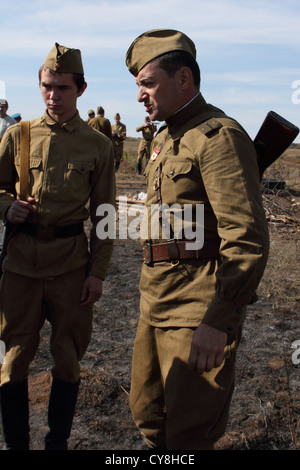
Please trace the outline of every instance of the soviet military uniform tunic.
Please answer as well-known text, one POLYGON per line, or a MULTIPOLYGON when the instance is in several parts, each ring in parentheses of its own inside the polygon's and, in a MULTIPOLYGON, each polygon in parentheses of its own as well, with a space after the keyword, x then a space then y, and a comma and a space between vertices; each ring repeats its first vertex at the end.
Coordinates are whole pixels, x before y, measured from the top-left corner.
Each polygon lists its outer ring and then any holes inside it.
POLYGON ((113 125, 112 126, 112 135, 114 147, 115 157, 115 161, 119 164, 121 160, 123 155, 124 140, 126 139, 126 126, 122 123, 120 122, 113 125))
POLYGON ((101 116, 96 116, 98 117, 93 118, 88 121, 88 124, 92 127, 105 135, 109 138, 112 139, 112 132, 111 125, 109 120, 101 116))
MULTIPOLYGON (((90 339, 92 323, 92 307, 80 307, 80 294, 86 275, 92 275, 104 280, 112 250, 112 239, 101 240, 96 236, 97 216, 97 207, 104 203, 114 204, 115 192, 113 153, 111 141, 93 129, 77 115, 70 121, 61 126, 45 112, 43 117, 31 121, 29 193, 36 201, 36 212, 30 215, 25 224, 15 228, 3 265, 4 271, 1 281, 1 338, 10 352, 1 372, 1 383, 25 380, 28 370, 28 365, 34 354, 38 344, 38 331, 47 315, 53 326, 51 349, 54 359, 54 376, 69 382, 75 382, 79 376, 78 362, 83 355, 90 339), (90 235, 90 250, 85 232, 65 238, 55 238, 55 228, 83 223, 90 217, 92 224, 90 235), (32 227, 38 227, 37 233, 31 234, 32 227)), ((7 130, 0 148, 0 215, 2 219, 20 191, 20 125, 15 125, 7 130)))
POLYGON ((137 162, 138 164, 142 164, 143 157, 145 156, 146 163, 147 163, 150 157, 150 148, 153 137, 157 129, 155 125, 153 124, 149 124, 151 125, 144 126, 140 126, 136 128, 137 133, 138 132, 142 132, 143 136, 143 137, 139 145, 138 152, 137 162))
MULTIPOLYGON (((200 94, 166 121, 166 125, 156 136, 152 145, 152 155, 146 168, 148 221, 146 229, 142 229, 142 243, 160 244, 168 240, 163 238, 151 239, 151 205, 165 204, 170 207, 175 204, 180 214, 186 204, 204 205, 204 245, 198 259, 181 259, 174 254, 172 259, 151 262, 151 257, 155 255, 155 249, 146 245, 144 249, 148 264, 143 264, 140 284, 141 302, 141 314, 134 348, 132 385, 130 402, 136 424, 150 445, 172 449, 206 449, 211 447, 224 432, 227 421, 229 405, 234 385, 235 350, 238 344, 247 304, 251 301, 265 268, 268 252, 268 231, 261 199, 259 175, 253 143, 238 123, 228 117, 220 110, 206 103, 200 94), (201 375, 191 372, 188 366, 188 359, 194 330, 202 322, 227 333, 228 339, 224 360, 221 366, 201 375), (217 246, 217 254, 211 254, 217 246)), ((176 237, 174 225, 170 235, 176 237)), ((191 223, 195 229, 195 218, 191 223)))

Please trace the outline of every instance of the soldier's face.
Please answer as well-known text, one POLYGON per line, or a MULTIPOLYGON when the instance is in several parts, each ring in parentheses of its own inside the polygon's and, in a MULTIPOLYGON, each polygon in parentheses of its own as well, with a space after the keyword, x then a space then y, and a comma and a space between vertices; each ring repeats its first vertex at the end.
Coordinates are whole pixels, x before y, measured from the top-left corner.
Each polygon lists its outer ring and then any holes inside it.
POLYGON ((59 73, 53 74, 47 69, 42 69, 40 83, 40 88, 42 97, 50 115, 56 122, 63 123, 68 121, 76 114, 77 99, 84 92, 86 85, 84 86, 82 90, 78 91, 77 86, 74 81, 72 73, 59 73))
POLYGON ((139 102, 144 103, 145 109, 149 114, 151 120, 164 121, 180 108, 179 99, 178 76, 177 72, 173 77, 169 77, 163 69, 159 67, 157 61, 152 61, 142 68, 136 78, 136 82, 139 88, 138 96, 137 98, 139 102))
POLYGON ((2 118, 6 117, 7 113, 7 106, 4 104, 0 104, 0 117, 2 118))

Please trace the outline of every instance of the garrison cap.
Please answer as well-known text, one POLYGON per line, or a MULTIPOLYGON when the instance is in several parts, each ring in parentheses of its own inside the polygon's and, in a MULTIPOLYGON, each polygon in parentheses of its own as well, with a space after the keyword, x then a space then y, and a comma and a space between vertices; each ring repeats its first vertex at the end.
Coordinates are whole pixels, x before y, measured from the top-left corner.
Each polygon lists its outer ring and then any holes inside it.
POLYGON ((84 74, 83 66, 82 64, 81 53, 79 49, 71 49, 56 43, 53 47, 45 60, 43 65, 49 69, 58 73, 73 73, 84 74))
POLYGON ((196 49, 193 41, 182 32, 170 29, 159 29, 155 30, 151 30, 142 34, 133 41, 126 54, 126 64, 130 72, 135 76, 137 76, 140 70, 150 61, 166 53, 173 51, 184 51, 190 53, 196 60, 196 49))

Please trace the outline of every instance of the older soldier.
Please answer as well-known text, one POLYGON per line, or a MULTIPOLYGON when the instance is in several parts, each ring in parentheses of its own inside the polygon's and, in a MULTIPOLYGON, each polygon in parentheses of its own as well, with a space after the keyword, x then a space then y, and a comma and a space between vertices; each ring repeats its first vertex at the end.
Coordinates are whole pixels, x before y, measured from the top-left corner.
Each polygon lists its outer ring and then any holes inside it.
POLYGON ((5 132, 8 127, 12 125, 17 123, 17 121, 12 117, 7 114, 8 107, 8 103, 7 100, 1 99, 0 100, 0 143, 2 139, 5 132))
POLYGON ((124 140, 125 142, 126 136, 126 126, 122 123, 120 121, 121 118, 119 113, 116 113, 114 117, 115 121, 115 123, 112 127, 112 135, 114 147, 115 157, 115 167, 116 171, 118 171, 123 154, 124 140))
POLYGON ((82 95, 86 88, 80 50, 63 47, 56 43, 40 70, 40 90, 47 109, 43 116, 30 122, 30 148, 29 195, 25 201, 20 198, 20 124, 8 129, 1 144, 0 151, 0 215, 14 226, 3 266, 4 270, 0 285, 1 331, 0 339, 6 344, 6 358, 1 370, 0 407, 3 434, 7 450, 29 449, 28 398, 27 378, 29 365, 37 350, 39 339, 39 331, 47 317, 52 327, 50 348, 54 362, 52 372, 53 378, 48 411, 49 431, 44 439, 47 450, 67 449, 67 440, 70 434, 80 380, 80 362, 89 344, 92 328, 92 304, 101 297, 102 287, 112 250, 112 240, 99 240, 96 235, 97 207, 103 203, 114 203, 115 192, 113 150, 111 140, 93 129, 78 116, 77 99, 82 95), (89 201, 92 226, 90 237, 90 254, 83 225, 89 214, 87 207, 89 201))
POLYGON ((142 227, 142 239, 145 257, 140 281, 141 313, 134 348, 130 403, 134 419, 149 446, 170 449, 211 449, 225 431, 234 384, 235 357, 247 305, 253 297, 264 270, 268 254, 268 231, 261 199, 258 167, 253 143, 241 126, 219 109, 207 103, 199 90, 200 76, 194 43, 183 33, 173 30, 155 30, 144 33, 133 42, 126 55, 126 63, 139 88, 138 101, 143 103, 152 120, 166 121, 153 140, 152 153, 146 171, 148 189, 147 200, 149 233, 142 227), (181 236, 176 234, 174 219, 170 218, 170 238, 163 233, 155 240, 152 234, 150 205, 159 207, 162 221, 167 220, 162 209, 176 204, 178 217, 183 215, 186 205, 193 208, 192 216, 186 220, 191 223, 194 235, 197 225, 197 206, 204 206, 204 240, 185 237, 186 224, 181 236))
POLYGON ((150 148, 153 137, 157 129, 156 125, 152 124, 149 116, 146 116, 145 121, 143 125, 136 128, 137 133, 142 131, 143 137, 139 145, 138 151, 137 164, 137 173, 141 175, 142 167, 142 162, 145 155, 146 164, 150 157, 150 148))

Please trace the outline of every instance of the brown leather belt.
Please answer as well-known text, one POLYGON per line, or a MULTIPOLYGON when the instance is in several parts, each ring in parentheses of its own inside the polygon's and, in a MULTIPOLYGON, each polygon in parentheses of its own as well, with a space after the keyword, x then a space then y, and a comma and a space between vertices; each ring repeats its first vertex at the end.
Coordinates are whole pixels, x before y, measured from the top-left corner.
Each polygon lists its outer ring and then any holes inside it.
POLYGON ((19 226, 18 231, 42 241, 49 241, 53 240, 57 238, 64 238, 73 237, 78 235, 82 233, 84 229, 82 222, 74 224, 63 226, 42 226, 37 224, 33 224, 25 222, 19 226))
POLYGON ((144 264, 150 265, 155 262, 162 261, 180 260, 183 259, 218 259, 220 255, 219 252, 219 242, 210 240, 205 241, 203 248, 196 250, 187 249, 188 245, 195 242, 170 240, 168 242, 156 244, 145 243, 143 247, 144 255, 144 264))

